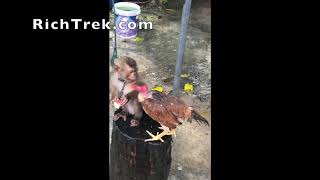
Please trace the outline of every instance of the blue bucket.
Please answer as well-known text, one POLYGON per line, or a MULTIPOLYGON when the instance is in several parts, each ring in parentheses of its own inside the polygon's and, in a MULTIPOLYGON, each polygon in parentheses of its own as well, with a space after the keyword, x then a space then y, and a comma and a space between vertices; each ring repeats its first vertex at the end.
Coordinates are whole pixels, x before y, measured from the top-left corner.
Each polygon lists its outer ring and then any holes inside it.
POLYGON ((115 12, 116 16, 115 18, 116 32, 118 36, 124 39, 130 39, 136 37, 138 32, 138 16, 141 12, 140 6, 134 3, 124 2, 119 2, 114 4, 115 12))

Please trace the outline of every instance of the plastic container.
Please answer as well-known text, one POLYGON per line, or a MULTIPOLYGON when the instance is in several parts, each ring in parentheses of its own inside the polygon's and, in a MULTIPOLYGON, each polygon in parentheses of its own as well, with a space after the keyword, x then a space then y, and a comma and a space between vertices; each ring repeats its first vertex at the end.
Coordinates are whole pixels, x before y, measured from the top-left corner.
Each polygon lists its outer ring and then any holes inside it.
POLYGON ((115 11, 116 17, 115 26, 116 24, 116 32, 118 36, 124 39, 130 39, 136 37, 138 33, 138 15, 141 13, 140 6, 134 3, 124 2, 119 2, 114 4, 115 11))

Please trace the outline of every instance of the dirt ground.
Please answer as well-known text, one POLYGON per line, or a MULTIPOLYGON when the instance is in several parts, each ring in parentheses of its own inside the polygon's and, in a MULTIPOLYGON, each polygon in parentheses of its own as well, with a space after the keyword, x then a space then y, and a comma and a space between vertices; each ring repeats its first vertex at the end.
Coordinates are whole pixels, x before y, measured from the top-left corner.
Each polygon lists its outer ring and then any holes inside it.
MULTIPOLYGON (((181 96, 186 102, 208 119, 210 123, 210 127, 199 125, 195 122, 191 123, 185 123, 178 128, 177 133, 177 137, 173 139, 172 160, 170 175, 169 180, 206 180, 211 179, 211 130, 212 126, 211 121, 211 32, 211 6, 210 1, 200 1, 196 4, 193 2, 187 38, 187 42, 184 59, 183 74, 188 74, 188 77, 182 79, 182 84, 191 82, 194 86, 194 91, 191 95, 183 94, 181 96)), ((135 42, 131 40, 125 42, 117 37, 118 56, 126 55, 135 59, 138 63, 140 76, 148 83, 149 87, 160 85, 164 87, 167 93, 172 90, 179 35, 181 11, 177 10, 171 11, 149 7, 142 7, 142 12, 139 18, 144 19, 152 20, 153 24, 153 30, 140 30, 137 36, 145 39, 141 42, 135 42)), ((113 31, 110 31, 110 44, 114 43, 114 36, 113 31)), ((110 103, 110 115, 115 111, 110 103)), ((114 47, 111 46, 109 50, 111 55, 114 47)), ((110 117, 110 126, 112 129, 112 117, 110 117)))

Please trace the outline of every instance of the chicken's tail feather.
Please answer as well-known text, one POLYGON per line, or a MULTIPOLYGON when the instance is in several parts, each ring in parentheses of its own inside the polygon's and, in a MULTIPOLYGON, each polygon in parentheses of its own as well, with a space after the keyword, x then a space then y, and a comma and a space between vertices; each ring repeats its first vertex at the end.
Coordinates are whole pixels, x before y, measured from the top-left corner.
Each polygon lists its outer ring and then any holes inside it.
POLYGON ((193 110, 191 112, 191 117, 195 120, 200 124, 200 123, 204 123, 208 125, 209 127, 209 122, 202 116, 197 112, 193 110))

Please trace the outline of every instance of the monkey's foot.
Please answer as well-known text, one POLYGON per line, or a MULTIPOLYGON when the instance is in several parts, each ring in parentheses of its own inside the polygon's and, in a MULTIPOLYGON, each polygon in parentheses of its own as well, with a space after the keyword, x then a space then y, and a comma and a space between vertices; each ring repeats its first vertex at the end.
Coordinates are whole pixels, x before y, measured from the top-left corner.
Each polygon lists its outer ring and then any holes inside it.
POLYGON ((130 122, 130 126, 133 127, 135 127, 139 125, 139 120, 132 119, 130 122))
POLYGON ((127 120, 127 116, 122 114, 116 114, 115 116, 114 114, 113 120, 116 121, 120 119, 121 117, 125 122, 127 120))
POLYGON ((166 134, 162 133, 160 135, 158 131, 156 136, 149 132, 150 131, 145 131, 153 138, 149 139, 146 139, 145 142, 152 141, 154 141, 161 140, 159 141, 163 142, 165 141, 161 138, 166 134))

